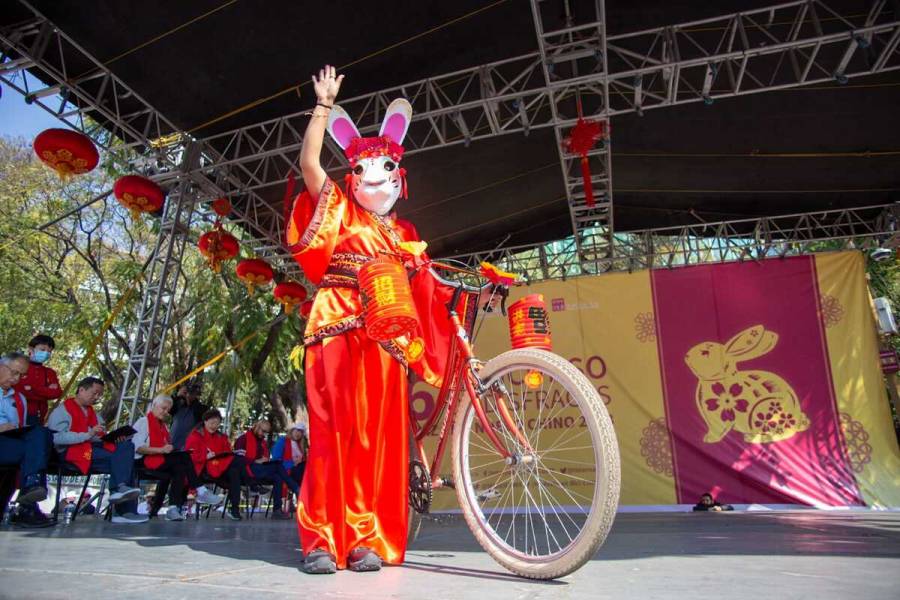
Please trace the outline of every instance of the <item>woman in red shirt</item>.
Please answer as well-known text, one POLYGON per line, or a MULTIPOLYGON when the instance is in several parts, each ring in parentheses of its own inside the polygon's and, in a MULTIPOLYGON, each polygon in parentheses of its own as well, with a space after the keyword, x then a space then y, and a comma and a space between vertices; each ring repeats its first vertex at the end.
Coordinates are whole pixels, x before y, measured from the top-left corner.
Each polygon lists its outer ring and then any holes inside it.
POLYGON ((202 477, 219 482, 228 489, 229 510, 226 514, 230 519, 238 521, 242 518, 240 514, 241 485, 246 471, 244 457, 234 454, 227 436, 218 431, 222 421, 221 413, 216 409, 210 409, 203 414, 201 424, 189 434, 184 448, 190 453, 196 473, 202 477))

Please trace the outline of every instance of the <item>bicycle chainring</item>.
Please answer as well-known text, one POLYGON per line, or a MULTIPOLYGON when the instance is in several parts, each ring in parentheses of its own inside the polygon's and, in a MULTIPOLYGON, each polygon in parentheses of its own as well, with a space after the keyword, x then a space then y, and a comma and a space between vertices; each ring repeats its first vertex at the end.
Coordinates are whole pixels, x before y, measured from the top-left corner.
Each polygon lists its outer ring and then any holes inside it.
POLYGON ((409 466, 409 501, 410 505, 417 513, 424 514, 429 512, 433 497, 432 482, 426 466, 420 460, 411 460, 409 466))

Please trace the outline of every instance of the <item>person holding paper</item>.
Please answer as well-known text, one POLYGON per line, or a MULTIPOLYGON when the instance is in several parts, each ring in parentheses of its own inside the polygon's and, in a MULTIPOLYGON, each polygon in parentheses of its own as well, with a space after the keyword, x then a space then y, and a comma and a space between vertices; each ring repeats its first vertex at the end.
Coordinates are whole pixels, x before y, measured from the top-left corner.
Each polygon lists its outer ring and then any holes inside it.
POLYGON ((23 526, 38 527, 50 524, 49 520, 38 508, 37 503, 47 498, 46 479, 46 469, 50 445, 50 435, 47 429, 39 426, 23 429, 26 423, 28 404, 26 398, 13 387, 28 370, 29 364, 27 357, 19 353, 12 353, 0 358, 0 465, 19 465, 21 486, 18 498, 19 509, 16 516, 16 523, 23 526))
POLYGON ((78 382, 75 396, 67 399, 50 413, 47 427, 53 431, 53 442, 62 458, 77 468, 82 474, 95 473, 110 473, 110 492, 109 503, 115 505, 112 523, 135 524, 146 522, 148 517, 137 514, 137 499, 141 490, 132 486, 134 459, 134 446, 131 441, 122 437, 112 440, 104 440, 105 430, 99 423, 93 406, 103 395, 105 384, 100 378, 89 376, 78 382))
POLYGON ((222 421, 221 413, 216 409, 209 409, 203 414, 201 423, 189 435, 186 442, 185 449, 190 452, 196 475, 223 482, 223 486, 228 488, 229 510, 226 514, 230 519, 238 521, 242 519, 240 513, 241 485, 243 479, 247 478, 245 471, 246 463, 243 456, 233 454, 228 437, 218 431, 222 421))
MULTIPOLYGON (((213 493, 202 483, 193 467, 188 452, 176 451, 171 442, 169 430, 164 421, 172 407, 173 401, 169 395, 157 395, 153 400, 148 414, 137 420, 133 426, 135 433, 132 439, 135 450, 135 458, 147 469, 169 474, 171 480, 161 482, 157 490, 159 505, 168 487, 169 506, 164 517, 169 521, 181 521, 185 519, 182 508, 186 500, 186 484, 197 491, 196 499, 199 504, 219 505, 222 501, 222 497, 213 493)), ((156 510, 150 510, 150 517, 155 516, 156 510)))
POLYGON ((297 494, 299 490, 298 484, 290 476, 280 460, 272 460, 269 456, 269 450, 266 438, 271 432, 271 423, 265 419, 261 419, 251 429, 240 436, 235 443, 235 452, 244 456, 247 466, 247 473, 258 482, 273 484, 272 498, 273 502, 273 519, 287 519, 292 517, 282 512, 282 499, 283 485, 288 487, 293 494, 297 494))

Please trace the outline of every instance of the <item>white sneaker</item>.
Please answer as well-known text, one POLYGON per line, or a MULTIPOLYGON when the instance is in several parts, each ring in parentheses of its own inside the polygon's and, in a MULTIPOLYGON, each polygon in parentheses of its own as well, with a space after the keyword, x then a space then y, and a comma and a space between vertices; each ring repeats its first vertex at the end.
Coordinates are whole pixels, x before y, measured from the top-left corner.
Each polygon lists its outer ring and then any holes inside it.
POLYGON ((198 491, 196 499, 197 503, 201 504, 217 506, 223 502, 223 497, 220 495, 214 494, 208 490, 198 491))
POLYGON ((172 506, 167 509, 165 516, 166 521, 184 521, 185 517, 181 510, 179 506, 172 506))
POLYGON ((120 484, 116 490, 110 494, 109 503, 112 504, 116 504, 137 499, 140 493, 140 488, 131 488, 124 484, 120 484))
POLYGON ((150 519, 145 515, 140 515, 133 513, 125 513, 123 514, 114 514, 112 517, 112 523, 127 524, 138 524, 147 522, 150 519))

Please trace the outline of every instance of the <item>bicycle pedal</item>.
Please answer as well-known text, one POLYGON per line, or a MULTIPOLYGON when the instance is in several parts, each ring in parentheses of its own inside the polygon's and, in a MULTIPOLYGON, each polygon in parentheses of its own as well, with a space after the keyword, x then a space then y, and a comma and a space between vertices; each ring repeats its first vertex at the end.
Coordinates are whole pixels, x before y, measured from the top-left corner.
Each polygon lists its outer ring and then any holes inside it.
POLYGON ((452 477, 440 477, 441 487, 444 487, 455 490, 456 488, 455 483, 452 477))

